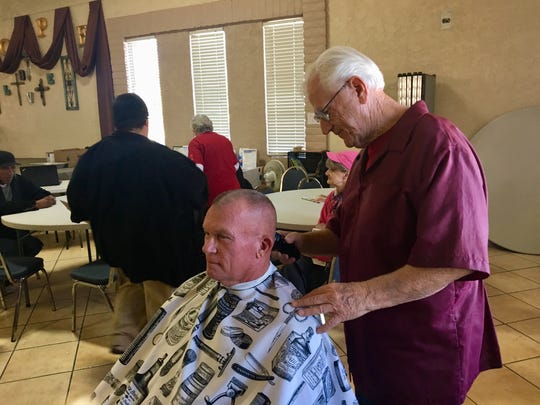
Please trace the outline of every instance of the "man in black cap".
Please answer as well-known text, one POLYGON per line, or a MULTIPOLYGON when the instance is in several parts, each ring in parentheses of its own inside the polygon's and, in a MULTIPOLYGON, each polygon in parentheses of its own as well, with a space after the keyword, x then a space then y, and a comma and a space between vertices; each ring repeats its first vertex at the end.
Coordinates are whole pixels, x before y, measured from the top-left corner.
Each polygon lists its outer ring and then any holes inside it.
MULTIPOLYGON (((17 163, 13 154, 7 151, 0 151, 0 187, 2 191, 0 194, 0 216, 49 207, 55 204, 55 197, 45 190, 35 185, 28 180, 14 173, 17 163)), ((0 221, 0 251, 7 256, 18 256, 20 252, 17 242, 17 235, 15 230, 4 226, 0 221)), ((41 241, 25 232, 20 235, 22 254, 26 256, 35 256, 41 249, 43 245, 41 241)))

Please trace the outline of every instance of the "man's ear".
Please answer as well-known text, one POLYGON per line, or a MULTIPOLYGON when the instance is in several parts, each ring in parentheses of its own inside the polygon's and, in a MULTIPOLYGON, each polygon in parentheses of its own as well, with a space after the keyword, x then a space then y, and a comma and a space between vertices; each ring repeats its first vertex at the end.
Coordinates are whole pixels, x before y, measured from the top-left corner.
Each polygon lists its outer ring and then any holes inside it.
POLYGON ((349 79, 351 86, 355 89, 356 95, 361 104, 365 104, 367 101, 368 90, 366 85, 364 81, 359 77, 358 76, 354 76, 349 79))
POLYGON ((269 255, 272 249, 273 244, 275 240, 267 235, 264 235, 261 240, 260 242, 259 251, 262 255, 262 256, 269 255))

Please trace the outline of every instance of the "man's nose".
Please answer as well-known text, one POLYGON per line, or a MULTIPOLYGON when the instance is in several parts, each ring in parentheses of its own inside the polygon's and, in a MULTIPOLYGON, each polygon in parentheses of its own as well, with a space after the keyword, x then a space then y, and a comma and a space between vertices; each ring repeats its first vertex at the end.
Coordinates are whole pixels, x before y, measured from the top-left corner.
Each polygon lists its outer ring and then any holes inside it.
POLYGON ((215 244, 213 238, 207 237, 205 240, 202 250, 204 254, 211 253, 215 253, 216 249, 215 248, 215 244))

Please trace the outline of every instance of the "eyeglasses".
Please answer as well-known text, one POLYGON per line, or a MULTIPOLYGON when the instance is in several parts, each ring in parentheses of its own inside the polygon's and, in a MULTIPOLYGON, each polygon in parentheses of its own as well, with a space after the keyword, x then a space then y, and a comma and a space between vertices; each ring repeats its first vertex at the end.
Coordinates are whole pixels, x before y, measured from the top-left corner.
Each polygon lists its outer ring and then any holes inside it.
POLYGON ((348 83, 348 81, 346 81, 340 88, 326 104, 322 109, 317 109, 314 113, 314 118, 317 123, 319 123, 321 119, 327 122, 331 121, 330 120, 330 117, 328 112, 327 111, 328 108, 332 102, 338 95, 342 90, 344 88, 345 88, 348 83))

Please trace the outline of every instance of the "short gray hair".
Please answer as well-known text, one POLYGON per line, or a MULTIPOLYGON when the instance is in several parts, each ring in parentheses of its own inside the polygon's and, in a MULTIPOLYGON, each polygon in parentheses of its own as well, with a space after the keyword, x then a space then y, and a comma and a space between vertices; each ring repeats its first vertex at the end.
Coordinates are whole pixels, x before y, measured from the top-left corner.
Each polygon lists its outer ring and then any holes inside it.
POLYGON ((336 46, 330 48, 323 52, 309 68, 306 74, 306 84, 314 77, 317 76, 322 87, 326 89, 332 89, 342 85, 347 80, 353 76, 358 76, 363 80, 368 88, 380 90, 384 89, 385 84, 383 75, 378 66, 368 57, 353 48, 344 46, 336 46))
POLYGON ((191 122, 192 126, 192 129, 195 134, 198 134, 213 131, 213 124, 209 117, 203 114, 198 114, 193 117, 193 118, 191 122))
POLYGON ((229 204, 237 204, 240 202, 244 202, 250 210, 259 212, 260 214, 261 221, 268 221, 268 224, 272 226, 274 231, 277 225, 277 216, 275 208, 270 199, 264 194, 258 191, 249 189, 236 189, 221 193, 213 202, 212 205, 216 207, 221 208, 229 204))

